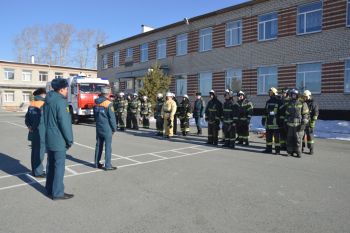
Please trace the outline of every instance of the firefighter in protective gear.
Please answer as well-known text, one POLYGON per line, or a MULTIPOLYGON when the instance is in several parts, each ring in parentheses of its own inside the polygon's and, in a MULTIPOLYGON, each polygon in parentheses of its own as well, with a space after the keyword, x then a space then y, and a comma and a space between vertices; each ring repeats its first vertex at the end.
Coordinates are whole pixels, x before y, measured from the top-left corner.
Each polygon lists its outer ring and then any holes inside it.
POLYGON ((183 97, 183 99, 179 105, 178 108, 180 123, 182 134, 183 136, 187 136, 187 133, 188 135, 190 129, 189 126, 189 120, 191 116, 192 110, 191 104, 190 103, 189 98, 187 94, 186 93, 183 97))
POLYGON ((126 96, 127 104, 128 102, 127 111, 126 124, 126 128, 129 129, 131 129, 131 117, 132 119, 131 114, 132 116, 131 111, 130 104, 132 100, 132 96, 129 92, 126 96))
POLYGON ((142 120, 143 128, 148 129, 149 129, 150 123, 149 119, 152 111, 151 107, 152 107, 150 102, 148 101, 148 97, 143 95, 140 108, 141 120, 142 120))
MULTIPOLYGON (((222 132, 222 137, 220 138, 222 138, 221 142, 224 143, 225 143, 225 133, 223 129, 222 132)), ((231 90, 230 89, 226 89, 224 93, 224 98, 225 96, 225 95, 230 93, 231 90)), ((225 101, 225 98, 224 99, 225 101)))
POLYGON ((116 130, 116 123, 114 109, 112 102, 108 100, 107 95, 108 97, 109 89, 107 88, 101 88, 101 94, 99 98, 95 99, 94 114, 96 122, 96 136, 95 159, 95 167, 101 169, 104 167, 100 162, 103 150, 104 143, 105 145, 105 161, 104 170, 114 170, 117 168, 112 166, 111 162, 112 146, 112 137, 116 130))
POLYGON ((280 154, 280 143, 279 124, 278 126, 280 115, 281 102, 280 98, 278 98, 277 94, 277 89, 273 87, 271 87, 269 91, 269 95, 270 99, 266 102, 264 115, 262 117, 262 125, 265 126, 266 132, 266 148, 263 153, 272 153, 272 152, 273 140, 275 144, 275 152, 276 154, 280 154))
POLYGON ((33 92, 34 97, 34 101, 32 101, 25 116, 25 123, 28 128, 29 132, 28 134, 28 138, 31 142, 31 160, 32 176, 40 178, 45 178, 46 176, 44 169, 42 164, 46 150, 45 145, 45 129, 43 112, 43 108, 46 94, 46 90, 43 88, 39 88, 33 92))
POLYGON ((157 100, 154 112, 154 117, 156 120, 156 124, 157 134, 155 135, 159 136, 163 136, 164 132, 164 128, 163 126, 164 124, 162 116, 162 109, 164 104, 164 100, 163 95, 162 93, 158 93, 157 96, 157 100))
POLYGON ((128 102, 125 98, 125 96, 123 92, 120 92, 119 94, 119 98, 117 103, 115 111, 117 112, 118 118, 119 127, 121 131, 125 131, 126 123, 127 114, 128 102))
POLYGON ((210 99, 206 107, 205 112, 205 119, 208 123, 208 139, 207 144, 219 145, 218 144, 218 132, 220 129, 220 121, 222 117, 222 104, 217 98, 214 90, 209 91, 210 99))
MULTIPOLYGON (((113 107, 115 110, 117 109, 118 101, 119 103, 119 96, 117 95, 110 95, 109 98, 112 103, 113 103, 113 107)), ((118 129, 118 115, 117 111, 116 111, 115 111, 116 126, 118 129)))
POLYGON ((237 97, 238 99, 237 103, 239 106, 239 112, 237 124, 236 123, 238 138, 238 144, 242 144, 245 143, 248 147, 249 143, 249 126, 252 114, 253 114, 253 104, 247 99, 245 94, 242 90, 237 93, 237 97))
POLYGON ((164 124, 165 133, 165 137, 170 139, 173 135, 174 117, 176 113, 177 109, 177 106, 174 100, 173 99, 173 94, 169 92, 166 95, 166 100, 163 106, 162 110, 162 114, 161 114, 163 118, 164 124))
POLYGON ((138 94, 134 92, 132 100, 128 103, 128 105, 130 113, 130 118, 132 129, 138 130, 139 128, 138 121, 140 112, 141 104, 141 103, 138 98, 138 94))
POLYGON ((236 132, 236 125, 238 118, 239 107, 237 103, 234 103, 233 98, 233 93, 234 92, 230 91, 224 94, 225 101, 223 105, 223 114, 222 118, 223 126, 223 134, 225 138, 224 142, 223 147, 226 147, 235 148, 236 132))
POLYGON ((281 104, 279 112, 279 122, 280 136, 280 140, 281 150, 286 151, 287 147, 286 148, 287 132, 286 127, 284 127, 284 124, 286 107, 290 98, 289 97, 289 89, 285 87, 285 88, 282 89, 281 97, 280 95, 281 104))
MULTIPOLYGON (((309 90, 305 90, 303 94, 304 100, 304 101, 307 105, 309 109, 309 122, 306 126, 304 135, 306 135, 307 142, 307 146, 309 149, 309 153, 312 155, 314 152, 314 130, 316 122, 318 118, 319 112, 319 108, 318 104, 314 101, 309 90)), ((303 138, 303 148, 305 147, 304 136, 303 138)))
POLYGON ((197 135, 202 135, 202 133, 201 122, 200 122, 204 115, 205 105, 204 101, 201 97, 201 93, 199 92, 198 92, 196 94, 196 99, 194 103, 193 116, 193 117, 195 120, 196 125, 197 129, 197 135))
MULTIPOLYGON (((177 121, 179 113, 178 111, 179 111, 178 107, 177 110, 174 116, 173 129, 173 134, 176 135, 177 133, 177 121)), ((173 93, 172 92, 172 97, 177 107, 179 106, 179 104, 175 94, 173 93)))
POLYGON ((290 93, 290 100, 286 106, 285 119, 285 125, 287 128, 287 153, 293 156, 295 152, 296 157, 300 157, 301 155, 302 138, 305 127, 308 123, 309 110, 307 104, 298 99, 298 91, 294 89, 290 93))

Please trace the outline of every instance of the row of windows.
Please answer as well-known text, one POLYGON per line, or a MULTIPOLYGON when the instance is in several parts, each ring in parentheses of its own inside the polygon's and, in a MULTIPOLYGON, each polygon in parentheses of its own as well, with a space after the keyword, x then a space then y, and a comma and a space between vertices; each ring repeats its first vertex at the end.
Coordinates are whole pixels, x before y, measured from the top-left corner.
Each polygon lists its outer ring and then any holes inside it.
MULTIPOLYGON (((321 93, 321 85, 322 63, 309 63, 307 64, 301 64, 297 65, 296 82, 296 88, 300 90, 309 90, 313 93, 321 93)), ((269 67, 259 67, 257 71, 257 91, 258 95, 267 94, 270 87, 278 87, 278 68, 274 65, 269 67)), ((230 69, 226 71, 225 78, 225 89, 231 89, 236 92, 242 89, 242 70, 238 69, 230 69)), ((199 74, 198 82, 200 91, 206 96, 212 88, 212 72, 204 72, 199 74)), ((187 93, 187 79, 185 75, 175 76, 176 80, 176 92, 179 97, 187 93)), ((344 90, 346 93, 350 93, 350 60, 347 60, 345 67, 344 90)))
MULTIPOLYGON (((9 68, 4 68, 4 80, 15 80, 15 69, 9 68)), ((33 71, 29 70, 22 70, 22 81, 32 81, 33 77, 33 71)), ((39 71, 39 74, 38 79, 40 82, 44 82, 48 81, 48 72, 44 71, 39 71)), ((55 72, 55 78, 63 78, 63 73, 61 72, 55 72)), ((75 74, 71 73, 70 76, 77 76, 77 74, 75 74)))
MULTIPOLYGON (((316 2, 304 5, 298 7, 297 18, 297 34, 300 35, 311 33, 320 32, 322 29, 322 17, 323 5, 321 0, 316 2)), ((278 12, 273 12, 271 13, 265 14, 258 17, 258 41, 264 41, 277 39, 278 35, 278 12)), ((242 43, 242 21, 240 20, 226 23, 225 36, 225 43, 226 47, 241 45, 242 43)), ((213 29, 211 27, 199 30, 199 52, 204 52, 212 49, 212 34, 213 29)), ((187 33, 176 36, 176 56, 186 55, 188 52, 188 34, 187 33)), ((156 54, 156 59, 161 59, 166 58, 166 45, 167 47, 166 39, 161 39, 157 41, 156 54)), ((140 61, 144 62, 148 61, 148 43, 145 43, 140 46, 141 57, 140 55, 140 61)), ((113 58, 113 67, 119 67, 119 51, 115 51, 113 58)), ((107 58, 107 54, 102 55, 102 69, 108 69, 107 58)), ((350 26, 350 0, 348 0, 347 7, 347 26, 350 26)), ((128 48, 126 51, 126 59, 132 59, 133 55, 133 48, 128 48)))
MULTIPOLYGON (((3 94, 3 102, 7 103, 11 103, 15 102, 16 98, 15 100, 15 92, 13 91, 5 91, 3 94)), ((32 93, 27 91, 23 91, 22 94, 22 102, 26 103, 30 102, 30 97, 32 94, 32 93)))

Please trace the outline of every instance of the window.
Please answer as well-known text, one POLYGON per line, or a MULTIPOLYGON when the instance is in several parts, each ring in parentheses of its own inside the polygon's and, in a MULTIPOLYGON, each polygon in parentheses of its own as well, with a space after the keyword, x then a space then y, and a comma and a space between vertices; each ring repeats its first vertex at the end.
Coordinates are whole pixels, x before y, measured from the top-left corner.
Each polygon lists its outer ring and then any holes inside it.
POLYGON ((4 94, 4 102, 14 102, 15 100, 15 96, 13 91, 5 91, 4 94))
POLYGON ((22 100, 24 103, 28 103, 30 100, 31 93, 29 92, 22 92, 22 100))
POLYGON ((241 43, 241 38, 242 32, 241 21, 233 21, 235 22, 230 22, 226 24, 226 37, 225 35, 226 45, 227 47, 231 46, 240 45, 241 43))
POLYGON ((70 73, 69 76, 72 77, 78 76, 78 74, 72 73, 70 73))
POLYGON ((204 72, 206 73, 200 73, 199 76, 199 86, 200 92, 201 92, 203 96, 208 96, 210 91, 212 88, 212 73, 208 72, 204 72))
POLYGON ((186 34, 180 34, 182 35, 178 35, 176 41, 176 52, 177 56, 185 55, 187 54, 188 40, 188 35, 186 34))
POLYGON ((22 80, 25 81, 31 81, 32 79, 32 71, 28 70, 23 70, 22 73, 22 80))
POLYGON ((55 78, 63 78, 63 73, 59 72, 55 72, 55 78))
POLYGON ((133 89, 133 80, 127 80, 126 83, 126 89, 133 89))
POLYGON ((144 83, 143 79, 137 79, 135 85, 135 90, 137 91, 143 88, 144 83))
POLYGON ((234 92, 237 92, 241 90, 242 82, 242 70, 238 69, 230 69, 226 71, 225 84, 225 89, 230 89, 234 92))
POLYGON ((320 93, 321 91, 321 63, 311 63, 309 64, 299 64, 297 67, 296 87, 301 91, 308 90, 309 90, 313 93, 320 93))
POLYGON ((278 14, 276 13, 271 13, 265 15, 259 16, 258 31, 259 31, 258 35, 260 36, 258 38, 260 42, 261 41, 275 39, 277 38, 278 30, 278 14))
POLYGON ((298 34, 303 34, 307 33, 318 32, 322 30, 322 3, 323 2, 319 1, 317 2, 305 5, 298 7, 297 30, 298 34))
POLYGON ((141 62, 145 62, 148 61, 148 43, 145 43, 141 45, 141 62))
POLYGON ((347 5, 347 26, 350 27, 350 0, 348 0, 347 5))
POLYGON ((115 81, 113 84, 114 90, 114 92, 119 92, 120 90, 120 82, 119 81, 115 81))
POLYGON ((101 64, 102 69, 107 69, 108 67, 108 65, 107 54, 103 54, 105 55, 102 55, 101 64))
POLYGON ((4 70, 4 79, 7 80, 14 80, 14 69, 10 69, 6 68, 4 70))
POLYGON ((277 67, 262 67, 258 68, 258 94, 267 94, 270 88, 273 87, 277 87, 277 67))
POLYGON ((350 59, 348 59, 347 61, 346 59, 345 66, 345 77, 344 82, 345 80, 344 87, 344 91, 346 92, 350 92, 350 59))
POLYGON ((202 52, 207 51, 212 49, 212 28, 207 28, 205 29, 201 29, 199 34, 200 44, 199 42, 200 46, 199 51, 202 52))
POLYGON ((42 82, 46 82, 48 79, 48 72, 46 72, 40 71, 39 74, 39 81, 42 82))
POLYGON ((119 51, 115 51, 113 54, 113 67, 119 67, 119 58, 120 54, 119 51))
POLYGON ((161 59, 166 58, 166 39, 160 39, 162 40, 158 40, 157 43, 157 59, 161 59))
POLYGON ((176 77, 175 75, 176 81, 176 95, 179 96, 184 96, 182 95, 187 94, 187 77, 184 75, 177 75, 176 77))
POLYGON ((131 59, 133 58, 133 48, 128 48, 126 51, 126 58, 131 59))

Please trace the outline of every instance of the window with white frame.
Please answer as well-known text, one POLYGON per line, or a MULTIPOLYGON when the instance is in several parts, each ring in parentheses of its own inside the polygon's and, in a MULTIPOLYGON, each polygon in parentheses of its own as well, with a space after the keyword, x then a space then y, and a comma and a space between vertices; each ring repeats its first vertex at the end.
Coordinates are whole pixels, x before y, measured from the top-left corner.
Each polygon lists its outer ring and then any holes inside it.
POLYGON ((141 89, 143 88, 144 84, 144 80, 142 79, 137 79, 135 82, 135 88, 136 92, 141 89))
POLYGON ((131 47, 132 48, 127 48, 126 53, 126 58, 131 59, 133 58, 133 48, 131 47))
POLYGON ((107 54, 103 54, 101 57, 101 65, 102 69, 107 69, 108 67, 108 59, 107 54))
POLYGON ((350 93, 350 59, 349 59, 345 61, 345 72, 344 87, 344 91, 348 93, 350 93))
POLYGON ((237 92, 241 90, 242 84, 242 70, 240 69, 229 69, 226 71, 225 80, 225 89, 230 89, 234 92, 237 92))
POLYGON ((306 5, 303 5, 298 7, 297 26, 297 30, 298 34, 303 34, 307 33, 318 32, 322 30, 322 1, 318 1, 318 2, 311 3, 306 5))
POLYGON ((226 36, 225 34, 226 45, 227 47, 231 46, 240 45, 241 43, 242 29, 240 20, 236 21, 226 23, 226 36))
POLYGON ((300 64, 297 66, 297 70, 296 85, 297 89, 301 91, 302 93, 304 90, 308 90, 314 93, 321 93, 321 74, 322 64, 320 63, 309 63, 307 64, 300 64))
POLYGON ((271 87, 275 87, 276 88, 278 83, 277 82, 277 67, 273 66, 269 67, 259 67, 258 70, 258 79, 257 84, 258 94, 267 94, 269 90, 271 87))
POLYGON ((126 89, 131 90, 129 89, 133 89, 133 88, 134 84, 133 86, 134 82, 133 80, 127 80, 126 83, 126 89))
POLYGON ((259 16, 258 30, 259 40, 260 41, 275 39, 277 38, 278 30, 278 14, 276 13, 270 13, 268 14, 267 14, 259 16))
POLYGON ((141 56, 140 60, 141 62, 145 62, 148 61, 148 43, 145 43, 140 46, 141 48, 140 47, 141 52, 141 56))
POLYGON ((63 73, 59 72, 55 72, 55 78, 63 78, 63 73))
POLYGON ((30 100, 31 93, 29 92, 22 92, 22 100, 24 103, 28 103, 30 100))
POLYGON ((9 102, 14 102, 15 100, 15 95, 14 91, 5 91, 3 95, 4 99, 4 102, 11 103, 9 102))
POLYGON ((6 68, 4 70, 4 79, 7 80, 14 80, 15 72, 14 74, 14 69, 6 68))
POLYGON ((119 81, 115 81, 113 84, 114 90, 114 92, 119 92, 120 88, 120 82, 119 81))
POLYGON ((187 54, 188 44, 188 34, 180 34, 182 35, 178 35, 176 39, 176 55, 178 56, 185 55, 187 54))
POLYGON ((350 27, 350 0, 348 0, 347 3, 347 26, 350 27))
POLYGON ((32 71, 28 70, 23 70, 22 73, 22 81, 31 81, 32 79, 32 71))
POLYGON ((199 51, 202 52, 207 51, 212 49, 212 28, 204 28, 206 29, 201 29, 199 33, 199 51))
POLYGON ((176 95, 179 96, 184 96, 182 95, 187 94, 187 76, 185 75, 177 75, 175 76, 176 82, 176 95))
POLYGON ((210 91, 212 88, 212 73, 210 72, 204 72, 199 74, 199 86, 200 92, 201 92, 203 96, 208 96, 210 91))
POLYGON ((119 51, 115 51, 113 54, 113 66, 114 68, 119 67, 119 60, 120 52, 119 51))
POLYGON ((72 73, 70 73, 69 76, 72 77, 78 76, 78 74, 72 73))
POLYGON ((40 71, 39 72, 39 81, 42 82, 47 82, 48 78, 48 72, 40 71))
POLYGON ((161 39, 157 41, 157 59, 161 59, 166 58, 166 48, 167 44, 166 39, 161 39))

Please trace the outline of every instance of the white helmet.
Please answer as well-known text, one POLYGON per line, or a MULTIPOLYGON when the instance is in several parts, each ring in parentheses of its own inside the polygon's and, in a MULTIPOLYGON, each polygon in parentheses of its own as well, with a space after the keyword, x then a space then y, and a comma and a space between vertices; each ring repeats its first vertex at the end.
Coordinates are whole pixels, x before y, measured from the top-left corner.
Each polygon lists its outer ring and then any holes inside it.
POLYGON ((146 96, 141 97, 145 100, 147 100, 148 97, 146 96))
POLYGON ((162 93, 158 93, 157 96, 157 98, 163 98, 163 94, 162 93))
POLYGON ((166 95, 166 97, 172 97, 174 95, 170 92, 167 92, 166 95))
POLYGON ((183 97, 189 99, 188 95, 186 94, 184 94, 183 97))
POLYGON ((303 94, 303 96, 307 97, 311 97, 311 92, 309 90, 305 90, 303 94))
POLYGON ((172 97, 176 97, 175 93, 172 93, 172 97))
POLYGON ((138 94, 136 93, 134 93, 133 96, 138 96, 138 94))
POLYGON ((120 91, 119 96, 123 97, 125 95, 123 94, 125 93, 121 92, 120 91))

